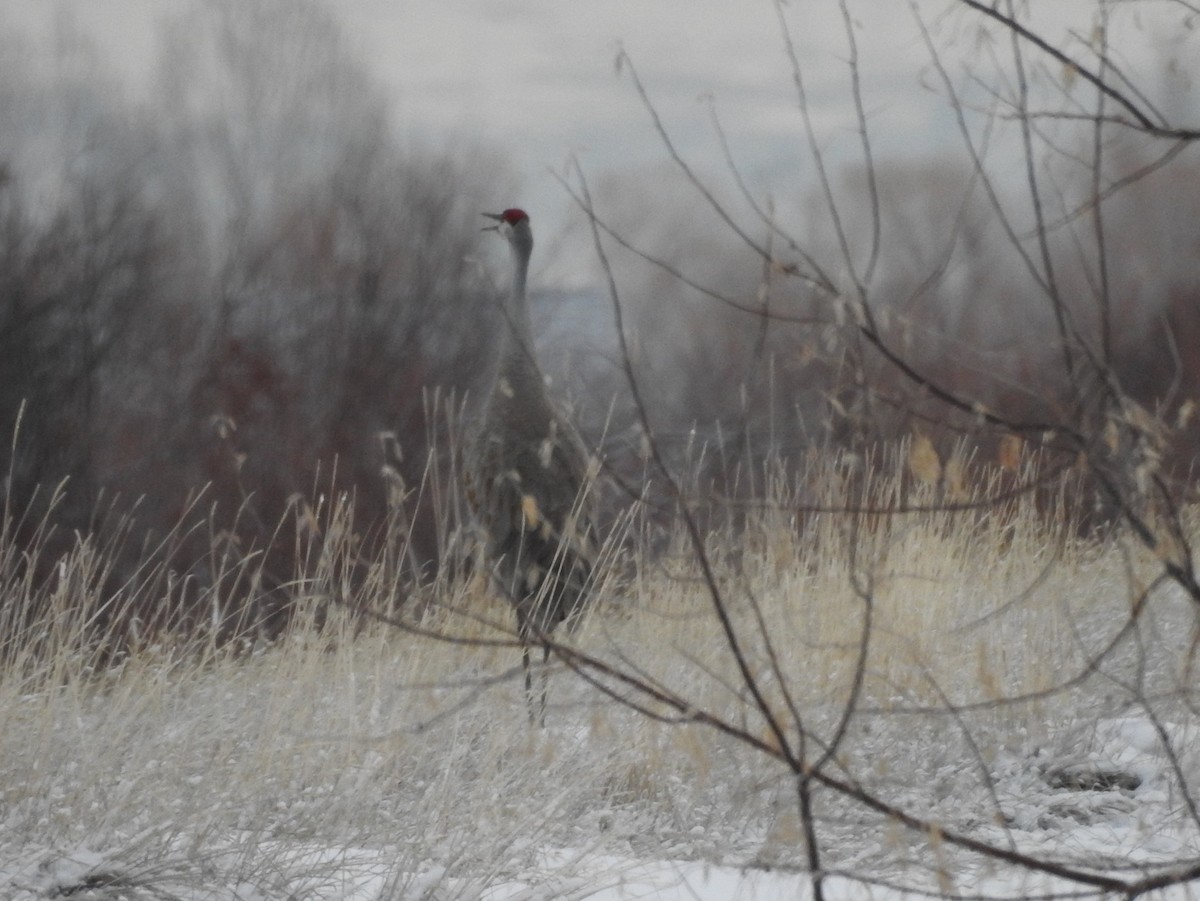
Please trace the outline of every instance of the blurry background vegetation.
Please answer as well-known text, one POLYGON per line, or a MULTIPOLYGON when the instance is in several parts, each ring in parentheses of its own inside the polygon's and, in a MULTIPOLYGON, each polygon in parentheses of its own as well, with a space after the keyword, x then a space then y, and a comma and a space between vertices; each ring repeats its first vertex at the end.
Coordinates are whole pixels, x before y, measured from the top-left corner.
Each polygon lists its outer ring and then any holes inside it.
MULTIPOLYGON (((132 101, 85 42, 65 27, 50 57, 11 38, 0 42, 0 465, 7 529, 17 548, 38 532, 40 580, 81 535, 111 535, 120 548, 104 589, 116 593, 171 533, 169 568, 186 587, 172 596, 177 616, 208 589, 211 556, 225 546, 256 557, 266 621, 282 620, 298 548, 278 524, 320 496, 350 493, 363 551, 388 540, 389 524, 410 532, 403 579, 432 578, 446 554, 454 485, 452 412, 487 373, 500 280, 481 263, 480 212, 520 203, 515 177, 497 152, 456 139, 453 146, 399 139, 380 90, 347 50, 334 19, 320 4, 193 3, 165 21, 160 70, 147 97, 132 101)), ((667 267, 614 247, 634 373, 644 387, 655 438, 672 460, 694 466, 696 498, 763 497, 767 471, 798 479, 814 456, 841 453, 852 470, 898 439, 927 438, 942 460, 970 458, 982 470, 1013 471, 1012 446, 937 408, 856 340, 845 309, 790 273, 765 271, 676 173, 660 173, 647 193, 643 174, 593 186, 616 233, 667 267)), ((1056 421, 1067 401, 1049 309, 1038 297, 963 162, 878 162, 884 239, 873 296, 886 299, 885 333, 921 373, 1015 419, 1056 421)), ((1145 175, 1107 205, 1112 368, 1132 400, 1180 428, 1170 434, 1167 467, 1185 485, 1200 438, 1189 404, 1200 388, 1200 175, 1193 153, 1145 175)), ((645 467, 644 444, 612 333, 610 299, 586 293, 541 296, 543 357, 554 389, 633 494, 610 489, 605 498, 609 518, 636 496, 645 467)), ((1050 233, 1079 328, 1092 336, 1102 327, 1087 279, 1093 263, 1067 229, 1050 233)), ((1128 171, 1153 158, 1151 141, 1128 136, 1108 151, 1128 171)), ((816 256, 834 240, 825 221, 789 223, 816 256)), ((1056 186, 1065 197, 1085 198, 1092 184, 1065 171, 1056 186)), ((837 177, 848 197, 862 186, 863 173, 848 169, 837 177)), ((141 620, 168 615, 148 594, 141 620)), ((553 255, 555 238, 539 231, 539 256, 553 255)), ((1087 126, 1062 140, 1084 148, 1087 126)))

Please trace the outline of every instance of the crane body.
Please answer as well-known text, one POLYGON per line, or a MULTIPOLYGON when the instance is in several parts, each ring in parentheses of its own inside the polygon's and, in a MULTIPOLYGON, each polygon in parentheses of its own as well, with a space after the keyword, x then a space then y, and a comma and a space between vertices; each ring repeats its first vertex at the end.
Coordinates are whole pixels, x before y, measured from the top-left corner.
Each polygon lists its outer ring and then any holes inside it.
POLYGON ((588 495, 588 455, 578 434, 547 394, 544 379, 534 351, 526 287, 529 260, 533 243, 528 217, 522 210, 510 209, 501 214, 484 214, 497 220, 496 230, 509 241, 513 259, 513 281, 505 301, 500 353, 494 380, 467 448, 468 495, 485 536, 492 575, 515 611, 531 719, 545 720, 547 639, 560 624, 571 622, 583 608, 590 594, 595 547, 595 532, 588 495), (529 650, 536 645, 543 647, 543 670, 540 706, 534 702, 529 650))

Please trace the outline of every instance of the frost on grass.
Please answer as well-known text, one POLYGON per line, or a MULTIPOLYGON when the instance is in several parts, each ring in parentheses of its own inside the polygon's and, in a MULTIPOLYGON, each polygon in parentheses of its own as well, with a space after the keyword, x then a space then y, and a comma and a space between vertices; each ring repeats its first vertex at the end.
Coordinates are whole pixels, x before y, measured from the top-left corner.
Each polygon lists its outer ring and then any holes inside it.
MULTIPOLYGON (((45 673, 8 672, 0 689, 0 896, 110 899, 804 897, 809 885, 793 779, 773 761, 700 725, 657 723, 615 703, 561 668, 552 675, 548 729, 528 728, 515 648, 445 644, 334 614, 319 631, 299 620, 287 637, 247 654, 181 655, 148 649, 100 676, 73 662, 69 646, 45 673)), ((833 524, 799 530, 765 516, 738 536, 712 535, 712 561, 751 664, 774 699, 785 682, 814 739, 826 740, 841 719, 857 657, 865 602, 848 577, 852 564, 871 592, 874 619, 861 696, 838 754, 836 771, 910 814, 997 845, 1098 868, 1196 859, 1200 844, 1187 801, 1200 773, 1195 720, 1187 707, 1193 612, 1168 590, 1155 593, 1132 629, 1126 629, 1133 590, 1150 564, 1116 539, 1102 545, 1047 534, 1034 518, 961 524, 944 518, 851 535, 833 524)), ((574 639, 583 650, 642 675, 735 722, 754 722, 707 595, 684 548, 675 547, 597 608, 574 639)), ((845 894, 869 894, 873 880, 1012 895, 1065 887, 952 849, 824 789, 814 799, 825 865, 845 894)), ((445 605, 470 616, 430 607, 425 626, 495 637, 480 620, 506 621, 507 611, 477 585, 446 587, 445 605)))

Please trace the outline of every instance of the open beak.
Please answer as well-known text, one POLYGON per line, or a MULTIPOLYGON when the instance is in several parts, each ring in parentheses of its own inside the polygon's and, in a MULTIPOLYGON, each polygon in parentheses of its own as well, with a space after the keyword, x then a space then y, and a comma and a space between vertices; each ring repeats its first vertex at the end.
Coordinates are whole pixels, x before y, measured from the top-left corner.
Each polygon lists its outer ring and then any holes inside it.
MULTIPOLYGON (((482 215, 499 223, 503 218, 502 214, 482 213, 482 215)), ((498 224, 497 225, 487 226, 482 229, 484 231, 498 231, 498 224)))

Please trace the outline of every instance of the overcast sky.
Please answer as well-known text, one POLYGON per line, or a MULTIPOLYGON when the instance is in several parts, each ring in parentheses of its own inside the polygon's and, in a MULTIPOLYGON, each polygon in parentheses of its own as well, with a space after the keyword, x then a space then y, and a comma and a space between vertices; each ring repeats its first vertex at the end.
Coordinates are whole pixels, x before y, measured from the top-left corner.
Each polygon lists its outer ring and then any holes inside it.
MULTIPOLYGON (((338 0, 330 5, 344 24, 349 45, 389 93, 399 126, 411 135, 451 141, 459 136, 496 146, 510 157, 524 185, 521 202, 533 211, 554 215, 566 200, 549 172, 577 153, 591 172, 628 171, 661 163, 665 155, 627 75, 618 75, 614 63, 619 46, 626 49, 684 154, 700 167, 721 165, 704 98, 711 98, 729 133, 734 152, 754 187, 776 187, 807 165, 802 129, 780 26, 772 0, 594 0, 588 3, 536 0, 338 0)), ((954 139, 952 119, 933 74, 909 3, 850 3, 860 58, 865 105, 877 151, 883 157, 930 155, 954 139)), ((194 0, 6 0, 4 20, 35 35, 49 35, 56 16, 69 18, 105 52, 135 87, 153 73, 158 19, 184 11, 194 0)), ((804 71, 818 135, 835 160, 855 147, 854 116, 849 94, 845 26, 837 3, 793 0, 782 7, 804 71)), ((1166 2, 1118 3, 1117 26, 1124 64, 1134 73, 1152 73, 1195 51, 1195 33, 1178 31, 1179 7, 1166 2)), ((916 6, 958 74, 983 61, 989 46, 979 38, 978 17, 950 0, 922 0, 916 6)), ((1094 25, 1093 0, 1057 0, 1033 4, 1045 34, 1069 43, 1068 28, 1084 39, 1094 25)))

